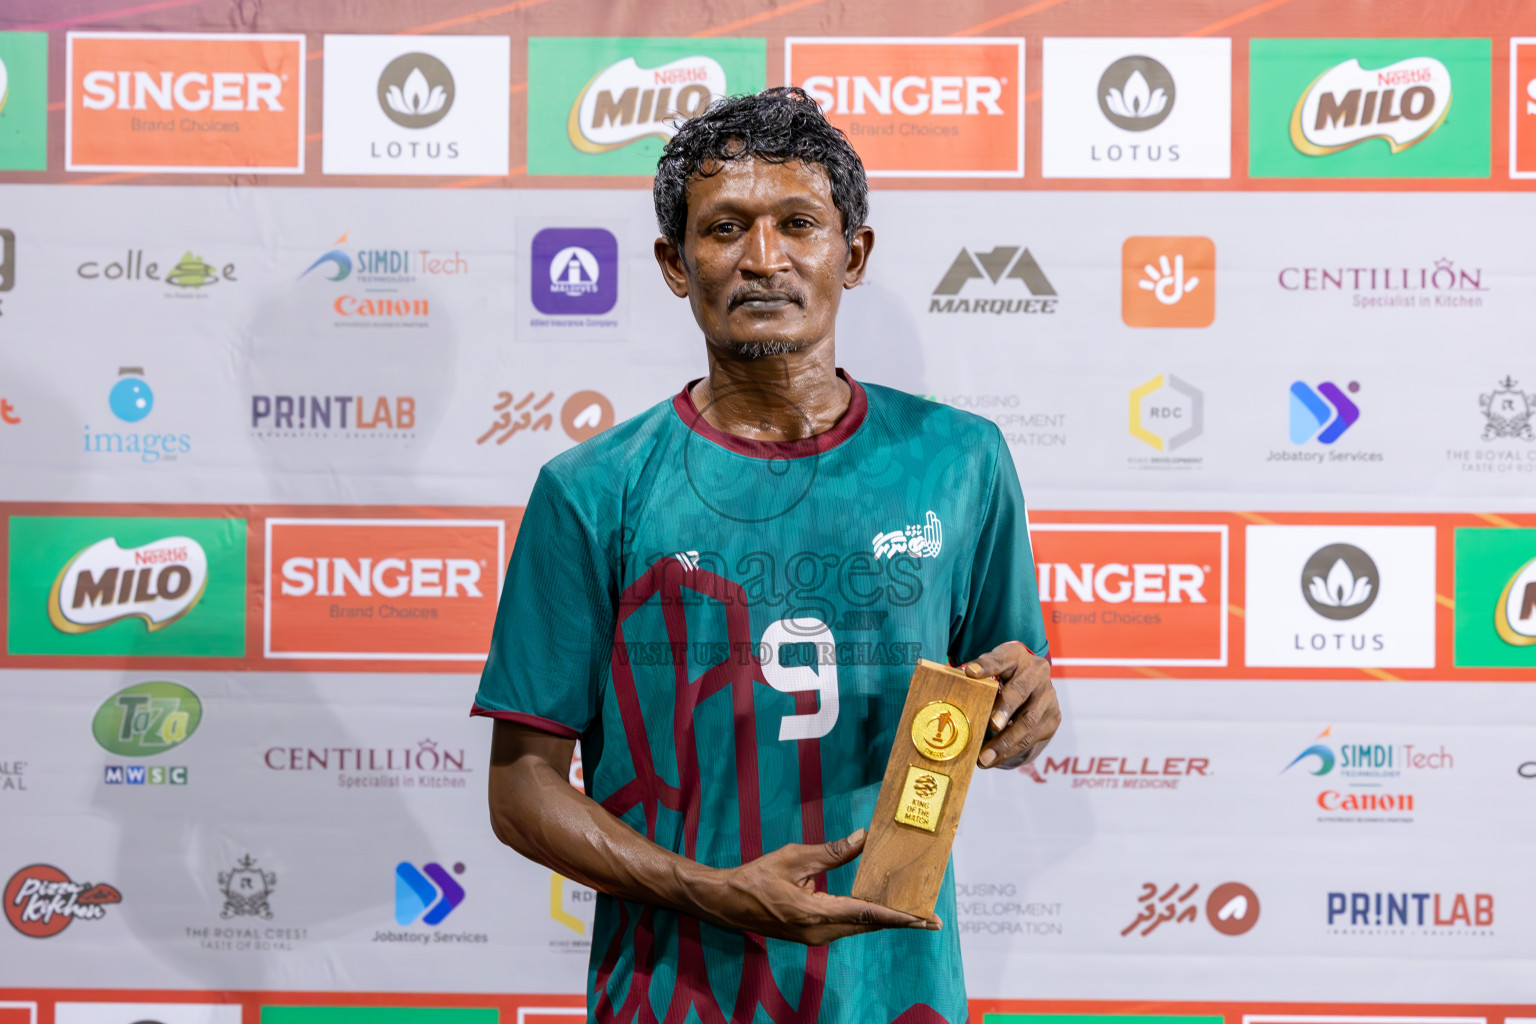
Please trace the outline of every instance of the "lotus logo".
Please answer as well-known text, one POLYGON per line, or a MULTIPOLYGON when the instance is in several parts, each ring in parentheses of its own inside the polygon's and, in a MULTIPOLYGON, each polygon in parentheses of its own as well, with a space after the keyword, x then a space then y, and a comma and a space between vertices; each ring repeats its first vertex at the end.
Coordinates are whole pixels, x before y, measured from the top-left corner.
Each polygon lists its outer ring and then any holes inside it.
POLYGON ((92 631, 126 618, 140 617, 151 632, 167 627, 193 608, 202 597, 208 578, 207 557, 202 545, 188 536, 173 536, 130 549, 121 548, 115 538, 106 538, 85 548, 67 562, 52 585, 48 600, 48 615, 54 627, 72 635, 92 631))
POLYGON ((1289 130, 1292 143, 1301 152, 1310 156, 1326 156, 1374 138, 1384 139, 1394 154, 1423 141, 1442 124, 1452 101, 1451 75, 1444 64, 1431 57, 1414 57, 1374 70, 1362 68, 1358 59, 1350 59, 1326 70, 1306 88, 1293 110, 1289 130))
POLYGON ((1369 555, 1360 548, 1347 544, 1333 544, 1321 548, 1310 557, 1303 568, 1301 583, 1304 597, 1313 610, 1328 619, 1345 620, 1359 617, 1375 602, 1379 589, 1379 578, 1376 565, 1369 555))
POLYGON ((386 66, 379 78, 377 88, 380 107, 390 120, 404 128, 417 129, 434 126, 445 117, 452 106, 455 94, 454 80, 447 66, 437 58, 426 53, 414 52, 397 57, 386 66))
POLYGON ((1172 76, 1160 62, 1145 56, 1127 56, 1111 64, 1101 76, 1097 93, 1101 110, 1106 118, 1118 127, 1130 131, 1145 131, 1162 123, 1172 111, 1175 95, 1175 86, 1172 76))

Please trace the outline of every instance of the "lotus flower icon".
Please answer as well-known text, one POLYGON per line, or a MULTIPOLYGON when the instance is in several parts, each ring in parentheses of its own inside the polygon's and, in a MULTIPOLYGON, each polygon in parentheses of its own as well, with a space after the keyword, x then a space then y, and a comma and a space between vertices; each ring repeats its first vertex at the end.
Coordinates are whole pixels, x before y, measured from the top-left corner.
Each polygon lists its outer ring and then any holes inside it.
POLYGON ((444 107, 447 101, 447 91, 440 85, 430 86, 420 68, 416 66, 406 78, 403 91, 400 85, 389 85, 386 91, 386 102, 395 112, 409 116, 422 116, 436 113, 444 107))
POLYGON ((380 76, 377 88, 378 101, 383 112, 391 121, 405 128, 418 129, 432 126, 446 117, 454 102, 456 92, 454 78, 447 65, 430 53, 412 52, 397 57, 386 66, 380 76))
POLYGON ((1330 544, 1313 553, 1304 565, 1301 579, 1303 595, 1313 611, 1329 619, 1338 620, 1353 619, 1364 613, 1375 601, 1379 593, 1380 575, 1372 558, 1361 548, 1348 544, 1330 544))
POLYGON ((1103 72, 1098 83, 1097 96, 1101 111, 1110 122, 1123 130, 1137 132, 1149 130, 1162 123, 1170 114, 1175 102, 1176 85, 1173 76, 1161 62, 1144 55, 1130 55, 1115 61, 1103 72))
POLYGON ((1132 72, 1121 89, 1109 88, 1104 100, 1113 113, 1128 119, 1143 119, 1159 115, 1167 106, 1167 96, 1161 88, 1151 88, 1144 75, 1138 70, 1132 72))
POLYGON ((1335 560, 1326 577, 1313 576, 1309 582, 1309 590, 1313 600, 1320 604, 1333 607, 1349 607, 1366 602, 1372 593, 1372 585, 1370 579, 1364 576, 1356 577, 1342 558, 1335 560))

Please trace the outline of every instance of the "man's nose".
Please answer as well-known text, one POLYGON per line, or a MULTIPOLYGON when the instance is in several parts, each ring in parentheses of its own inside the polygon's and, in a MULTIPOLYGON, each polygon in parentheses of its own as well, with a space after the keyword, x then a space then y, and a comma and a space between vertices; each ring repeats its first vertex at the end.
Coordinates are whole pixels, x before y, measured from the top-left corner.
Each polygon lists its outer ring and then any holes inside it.
POLYGON ((759 218, 753 222, 747 233, 745 250, 738 268, 745 274, 753 277, 770 278, 777 273, 791 268, 783 242, 783 237, 776 224, 769 218, 759 218))

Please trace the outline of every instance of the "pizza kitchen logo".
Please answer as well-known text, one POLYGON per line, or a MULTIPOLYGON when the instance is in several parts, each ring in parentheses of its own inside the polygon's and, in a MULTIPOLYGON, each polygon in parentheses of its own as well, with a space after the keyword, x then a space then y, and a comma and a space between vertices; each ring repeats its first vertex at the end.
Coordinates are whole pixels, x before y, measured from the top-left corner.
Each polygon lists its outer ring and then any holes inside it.
POLYGON ((122 902, 122 894, 109 883, 73 882, 65 872, 49 864, 33 864, 19 870, 11 877, 4 891, 4 912, 12 927, 29 938, 44 939, 56 936, 76 920, 92 922, 105 919, 108 906, 122 902))

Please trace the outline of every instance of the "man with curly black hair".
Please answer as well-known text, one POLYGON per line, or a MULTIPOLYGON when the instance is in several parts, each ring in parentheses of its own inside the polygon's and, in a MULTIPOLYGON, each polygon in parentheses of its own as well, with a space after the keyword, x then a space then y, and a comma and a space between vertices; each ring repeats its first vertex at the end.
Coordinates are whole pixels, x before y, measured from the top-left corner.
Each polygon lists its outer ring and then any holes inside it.
POLYGON ((689 301, 704 338, 709 371, 669 400, 551 460, 540 473, 520 527, 474 712, 495 718, 489 800, 495 834, 523 855, 599 891, 589 976, 589 1021, 959 1024, 968 1014, 957 938, 953 870, 947 872, 934 918, 926 920, 847 896, 917 657, 949 661, 1001 682, 980 766, 1013 768, 1036 757, 1061 719, 1049 674, 1022 494, 1002 435, 990 421, 883 387, 860 384, 835 366, 834 335, 840 293, 861 283, 873 247, 863 166, 850 144, 803 91, 786 88, 722 100, 680 126, 666 147, 655 178, 656 256, 667 287, 689 301), (583 752, 584 794, 566 782, 578 738, 583 752))

